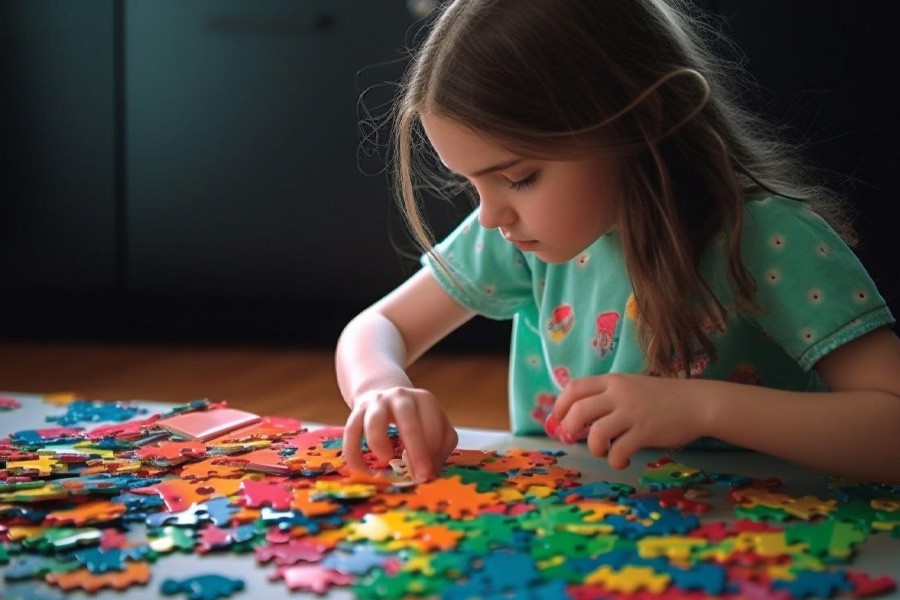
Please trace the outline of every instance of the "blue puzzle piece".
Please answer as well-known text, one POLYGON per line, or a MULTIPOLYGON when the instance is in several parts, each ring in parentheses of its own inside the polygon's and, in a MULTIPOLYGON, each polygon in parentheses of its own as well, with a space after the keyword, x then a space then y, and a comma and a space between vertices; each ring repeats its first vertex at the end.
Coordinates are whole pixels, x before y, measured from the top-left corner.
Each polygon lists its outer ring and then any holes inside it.
POLYGON ((823 571, 798 571, 794 580, 773 580, 772 589, 787 589, 794 598, 828 598, 842 591, 848 591, 854 588, 848 580, 845 573, 840 571, 831 572, 823 571))
POLYGON ((470 581, 475 583, 485 590, 491 591, 491 595, 511 594, 519 590, 525 591, 535 584, 540 583, 542 579, 538 571, 533 558, 530 554, 520 553, 494 553, 483 557, 481 569, 470 571, 469 576, 470 581))
POLYGON ((41 430, 34 429, 32 430, 21 430, 10 434, 11 441, 17 446, 36 447, 41 447, 54 444, 71 443, 82 441, 77 432, 70 435, 63 435, 55 437, 42 437, 41 430))
POLYGON ((276 524, 280 530, 287 530, 297 527, 302 527, 313 534, 317 533, 322 530, 323 526, 339 528, 343 523, 343 520, 339 514, 332 514, 319 518, 313 518, 307 517, 300 512, 292 510, 286 511, 275 511, 271 507, 265 506, 260 510, 260 520, 268 525, 276 524))
POLYGON ((661 509, 655 512, 659 513, 659 518, 653 519, 652 524, 646 527, 644 531, 644 535, 672 535, 676 534, 683 535, 688 533, 696 529, 700 526, 700 521, 698 517, 694 515, 684 515, 676 509, 661 509))
POLYGON ((149 546, 137 546, 132 548, 122 549, 116 548, 102 549, 98 546, 74 552, 70 555, 73 559, 88 569, 91 573, 100 574, 112 571, 121 571, 125 569, 125 560, 142 560, 150 551, 149 546))
POLYGON ((373 547, 369 545, 356 545, 348 550, 339 549, 329 553, 322 563, 324 567, 338 571, 342 573, 360 576, 366 574, 374 568, 383 568, 385 563, 394 554, 386 554, 379 552, 373 547))
POLYGON ((107 402, 84 400, 76 400, 68 405, 66 411, 63 415, 47 416, 45 421, 58 423, 62 427, 84 422, 104 422, 108 421, 119 422, 128 420, 138 414, 146 413, 148 409, 131 406, 123 402, 107 402))
POLYGON ((636 491, 635 488, 626 484, 616 483, 612 483, 604 481, 599 481, 565 489, 560 492, 565 495, 576 494, 585 498, 596 499, 615 499, 631 495, 636 491))
POLYGON ((145 521, 149 514, 157 512, 166 504, 162 497, 154 495, 140 495, 128 493, 111 498, 111 501, 123 504, 126 508, 126 513, 122 516, 123 521, 130 522, 140 522, 145 521))
POLYGON ((700 563, 686 569, 671 567, 666 569, 675 585, 683 590, 701 590, 711 595, 720 595, 725 591, 727 576, 727 571, 719 565, 704 563, 700 563))
POLYGON ((607 566, 617 571, 627 566, 647 566, 660 573, 668 571, 671 567, 669 560, 663 557, 649 558, 643 558, 634 550, 616 549, 590 558, 570 559, 565 561, 564 566, 576 573, 586 575, 603 566, 607 566))
POLYGON ((224 497, 216 497, 201 503, 196 503, 183 511, 173 512, 160 512, 152 514, 146 517, 147 527, 158 528, 168 525, 184 527, 196 527, 203 523, 211 522, 218 527, 226 527, 230 524, 231 518, 238 509, 230 504, 229 500, 224 497))
POLYGON ((61 485, 72 483, 68 487, 73 490, 77 490, 78 495, 101 494, 110 495, 119 494, 123 491, 157 484, 161 482, 162 478, 143 478, 130 475, 97 474, 88 476, 60 478, 54 481, 61 485))
POLYGON ((180 580, 170 579, 164 580, 159 590, 164 594, 170 595, 184 592, 189 600, 216 600, 220 598, 226 598, 239 591, 243 590, 245 585, 243 580, 234 579, 214 574, 206 574, 180 580))
POLYGON ((631 506, 635 515, 641 518, 647 518, 653 513, 660 512, 662 508, 658 497, 649 496, 639 497, 640 498, 632 497, 621 498, 619 501, 620 504, 631 506))

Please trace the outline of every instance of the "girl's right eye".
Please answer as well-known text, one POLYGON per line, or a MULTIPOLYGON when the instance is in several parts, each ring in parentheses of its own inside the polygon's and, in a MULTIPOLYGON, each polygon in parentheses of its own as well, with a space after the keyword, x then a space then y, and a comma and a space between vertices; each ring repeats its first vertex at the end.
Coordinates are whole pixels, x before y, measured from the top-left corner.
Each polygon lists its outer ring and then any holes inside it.
POLYGON ((537 177, 537 170, 526 177, 520 180, 516 181, 509 181, 509 188, 515 191, 519 191, 528 187, 533 184, 537 177))

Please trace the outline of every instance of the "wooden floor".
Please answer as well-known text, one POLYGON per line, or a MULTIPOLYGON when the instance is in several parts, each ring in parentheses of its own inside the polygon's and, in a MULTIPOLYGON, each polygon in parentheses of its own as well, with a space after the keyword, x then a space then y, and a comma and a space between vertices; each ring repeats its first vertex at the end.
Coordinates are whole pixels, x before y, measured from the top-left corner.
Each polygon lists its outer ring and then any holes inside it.
MULTIPOLYGON (((0 342, 0 391, 44 393, 72 391, 91 399, 108 400, 138 399, 181 403, 200 398, 227 400, 229 405, 265 415, 289 416, 330 424, 344 424, 348 411, 336 386, 332 349, 244 346, 143 345, 96 343, 0 342)), ((504 355, 472 355, 433 353, 422 359, 409 370, 415 384, 437 394, 454 425, 467 427, 508 428, 507 400, 507 361, 504 355)))

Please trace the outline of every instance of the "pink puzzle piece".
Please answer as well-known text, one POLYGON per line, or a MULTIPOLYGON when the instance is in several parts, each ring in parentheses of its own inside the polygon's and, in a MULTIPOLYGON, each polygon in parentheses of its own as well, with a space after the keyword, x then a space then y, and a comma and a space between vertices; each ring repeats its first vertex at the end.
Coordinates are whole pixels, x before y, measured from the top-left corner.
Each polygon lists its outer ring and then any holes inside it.
POLYGON ((351 575, 346 575, 336 571, 317 566, 307 566, 302 565, 279 567, 275 573, 269 578, 272 580, 283 579, 290 590, 306 590, 321 594, 327 593, 331 587, 352 585, 355 581, 355 577, 351 575))
POLYGON ((286 446, 304 450, 317 448, 323 441, 338 439, 342 438, 343 434, 343 427, 327 427, 311 431, 302 432, 298 435, 289 437, 284 440, 286 446))
POLYGON ((255 555, 258 562, 265 563, 273 560, 277 566, 283 566, 292 565, 303 562, 309 562, 314 563, 322 560, 329 547, 310 539, 290 539, 284 543, 275 543, 265 546, 260 546, 255 549, 255 555))
POLYGON ((107 425, 99 426, 88 431, 84 436, 87 440, 96 441, 105 438, 112 437, 120 439, 130 439, 142 436, 159 419, 159 415, 156 414, 146 419, 132 421, 107 425))
POLYGON ((239 498, 235 503, 252 508, 260 508, 264 506, 269 506, 278 511, 290 510, 293 497, 293 492, 286 487, 282 478, 271 478, 264 480, 256 480, 248 479, 241 482, 239 490, 239 498))

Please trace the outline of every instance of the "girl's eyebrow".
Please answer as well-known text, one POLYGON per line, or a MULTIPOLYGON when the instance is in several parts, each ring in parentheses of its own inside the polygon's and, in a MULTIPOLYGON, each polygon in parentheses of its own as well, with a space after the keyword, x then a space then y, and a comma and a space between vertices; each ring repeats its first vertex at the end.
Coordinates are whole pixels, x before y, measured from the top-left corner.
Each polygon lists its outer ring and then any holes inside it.
POLYGON ((473 177, 479 177, 498 171, 503 170, 525 160, 524 158, 520 157, 511 160, 500 163, 494 165, 480 170, 473 174, 473 177))

